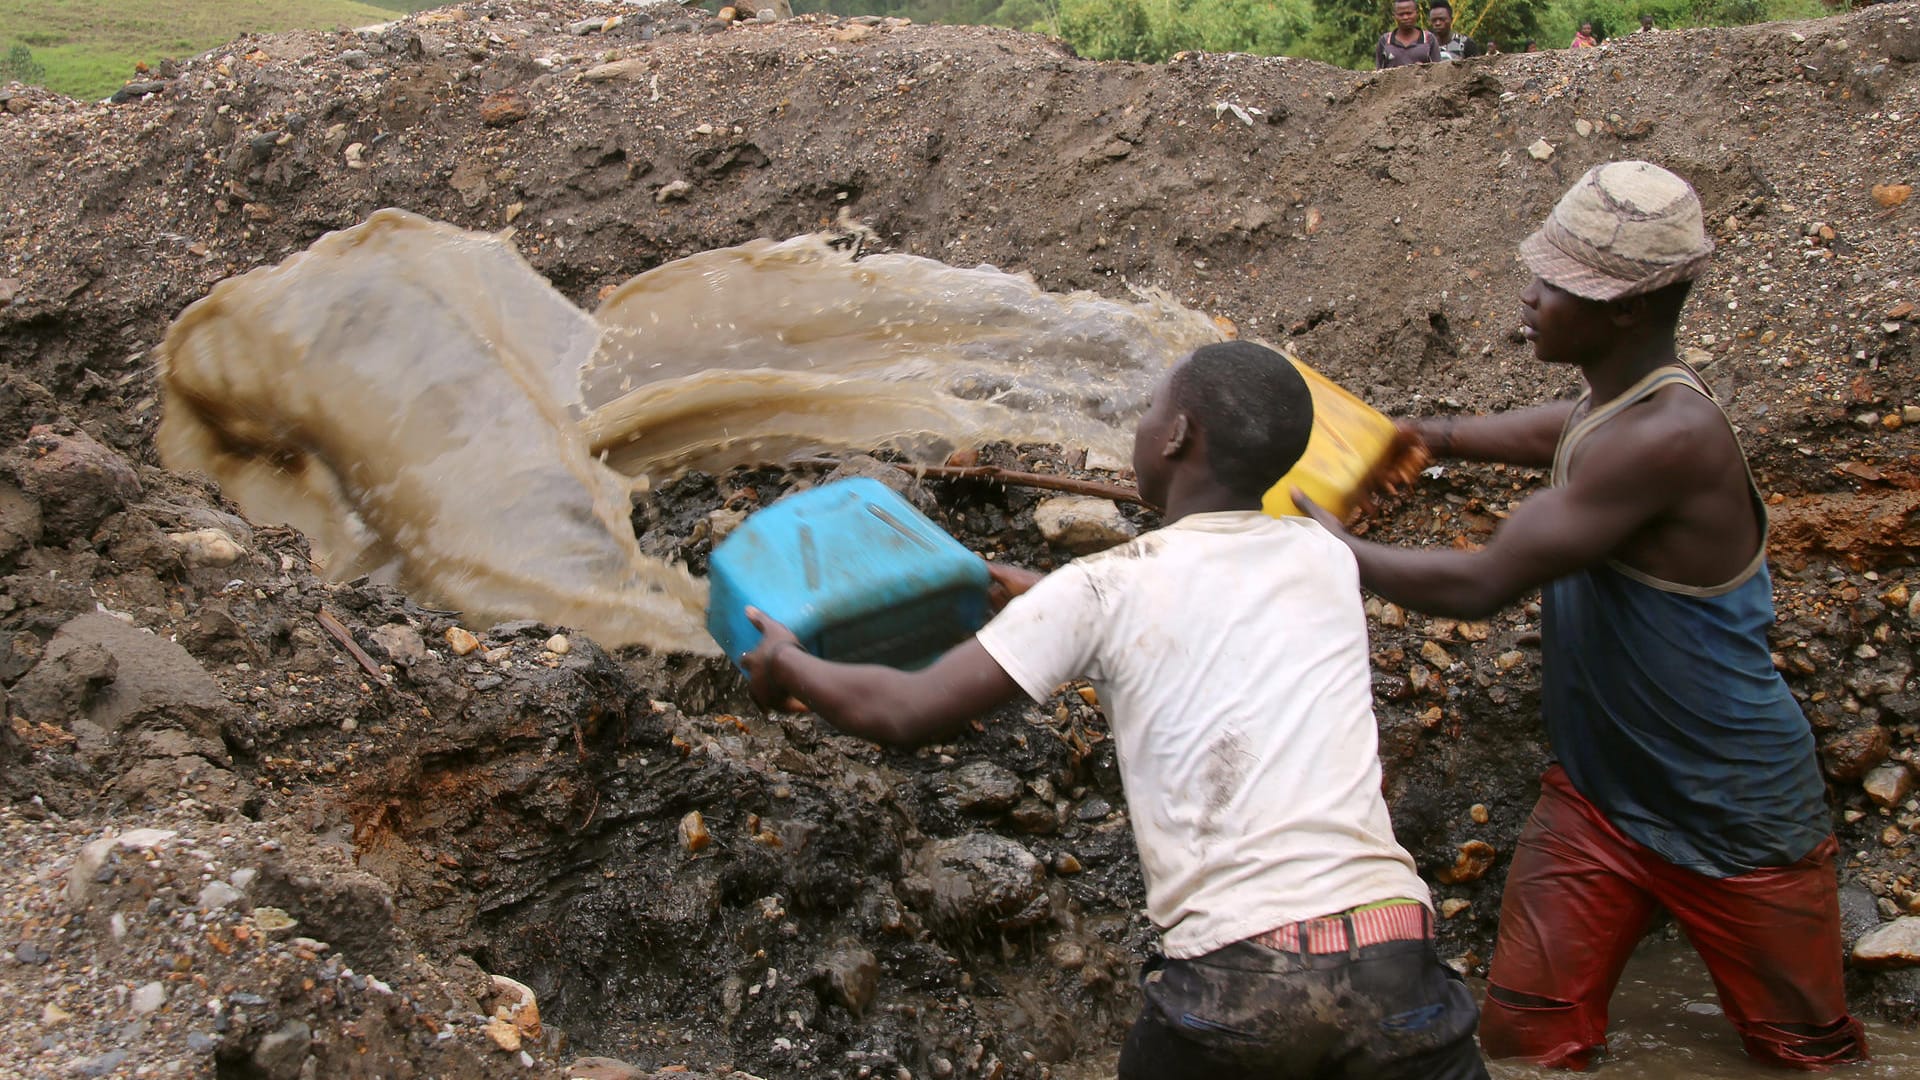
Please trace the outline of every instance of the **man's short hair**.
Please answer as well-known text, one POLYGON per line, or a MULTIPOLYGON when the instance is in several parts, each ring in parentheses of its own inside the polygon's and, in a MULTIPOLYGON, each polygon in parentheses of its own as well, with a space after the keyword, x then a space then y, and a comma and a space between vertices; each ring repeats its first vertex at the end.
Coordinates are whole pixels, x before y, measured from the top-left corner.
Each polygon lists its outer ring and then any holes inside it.
POLYGON ((1216 480, 1237 496, 1259 498, 1292 468, 1304 453, 1313 425, 1312 395, 1302 375, 1290 361, 1270 348, 1250 342, 1232 341, 1202 346, 1174 371, 1167 389, 1175 408, 1188 414, 1204 435, 1208 464, 1216 480))
POLYGON ((1396 8, 1403 3, 1411 4, 1417 9, 1419 8, 1420 0, 1393 0, 1391 7, 1396 8))
POLYGON ((1447 0, 1430 0, 1426 7, 1429 12, 1440 9, 1446 9, 1451 16, 1455 11, 1447 0))

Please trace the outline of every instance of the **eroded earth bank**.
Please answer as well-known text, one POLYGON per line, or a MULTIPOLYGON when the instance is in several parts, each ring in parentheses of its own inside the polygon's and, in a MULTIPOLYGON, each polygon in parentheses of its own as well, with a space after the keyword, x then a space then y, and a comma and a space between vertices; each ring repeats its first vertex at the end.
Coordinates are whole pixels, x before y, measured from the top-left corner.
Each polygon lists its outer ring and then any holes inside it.
MULTIPOLYGON (((1496 409, 1572 393, 1569 373, 1539 368, 1515 331, 1516 244, 1582 170, 1611 157, 1647 157, 1685 174, 1702 193, 1721 250, 1683 325, 1683 343, 1739 423, 1773 511, 1778 660, 1817 729, 1840 841, 1850 937, 1920 912, 1915 866, 1920 504, 1915 338, 1920 6, 1895 3, 1836 20, 1624 38, 1607 46, 1364 76, 1302 61, 1188 54, 1162 67, 1086 63, 1039 36, 816 17, 728 25, 701 11, 590 3, 469 3, 363 31, 254 38, 154 73, 112 105, 0 88, 0 685, 0 830, 0 1072, 7 1075, 430 1076, 553 1075, 585 1054, 698 1073, 896 1077, 1094 1075, 1134 1007, 1131 972, 1152 940, 1110 742, 1087 696, 1003 712, 969 738, 913 754, 877 751, 801 717, 759 715, 721 662, 599 646, 582 633, 531 622, 475 626, 372 581, 327 582, 292 529, 247 521, 205 478, 160 467, 156 349, 169 322, 220 280, 279 260, 390 205, 477 231, 507 229, 532 266, 583 307, 636 273, 708 248, 829 229, 866 247, 1028 272, 1044 287, 1122 297, 1146 285, 1300 354, 1389 413, 1496 409)), ((1537 609, 1523 606, 1477 626, 1430 620, 1371 603, 1381 739, 1395 824, 1443 902, 1442 955, 1483 973, 1508 855, 1544 760, 1537 722, 1537 609)), ((830 464, 681 476, 635 504, 642 549, 701 571, 716 534, 830 464)), ((977 551, 1044 569, 1067 557, 1034 524, 1042 493, 963 480, 917 480, 866 460, 977 551)), ((1477 543, 1539 476, 1450 466, 1383 510, 1372 528, 1407 543, 1477 543)), ((1857 1008, 1907 1020, 1920 1008, 1920 968, 1854 968, 1857 1008)), ((1076 448, 990 445, 988 462, 1103 477, 1076 448)))

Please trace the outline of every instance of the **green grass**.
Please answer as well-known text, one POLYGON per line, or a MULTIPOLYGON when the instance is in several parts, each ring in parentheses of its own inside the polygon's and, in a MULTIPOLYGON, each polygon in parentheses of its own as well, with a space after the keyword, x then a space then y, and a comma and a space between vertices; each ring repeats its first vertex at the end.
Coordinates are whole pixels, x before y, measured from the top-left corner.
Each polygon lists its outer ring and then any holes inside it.
POLYGON ((134 75, 134 64, 193 55, 231 40, 241 33, 355 27, 389 20, 404 12, 441 6, 433 0, 83 0, 0 0, 0 59, 18 44, 28 46, 33 62, 45 70, 37 81, 54 90, 82 98, 102 98, 134 75))

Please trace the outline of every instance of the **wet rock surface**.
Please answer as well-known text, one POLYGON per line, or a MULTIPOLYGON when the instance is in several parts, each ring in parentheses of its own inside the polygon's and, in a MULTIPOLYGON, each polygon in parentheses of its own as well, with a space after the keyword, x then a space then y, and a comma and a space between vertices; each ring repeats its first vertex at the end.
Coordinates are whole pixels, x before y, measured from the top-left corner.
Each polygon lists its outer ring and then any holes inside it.
POLYGON ((1110 500, 1072 496, 1047 499, 1034 509, 1034 522, 1048 542, 1074 554, 1089 554, 1127 542, 1137 535, 1135 527, 1121 515, 1119 507, 1110 500))
MULTIPOLYGON (((800 718, 757 714, 724 664, 623 651, 537 623, 474 627, 366 581, 327 583, 291 530, 243 521, 205 482, 154 467, 152 349, 169 319, 213 284, 395 203, 475 229, 514 227, 526 256, 576 303, 669 257, 832 225, 843 207, 884 247, 1029 271, 1052 289, 1157 286, 1300 353, 1378 406, 1400 413, 1485 411, 1569 394, 1573 383, 1511 338, 1516 244, 1580 170, 1609 156, 1646 155, 1699 186, 1721 249, 1683 322, 1683 342, 1739 423, 1774 520, 1775 659, 1813 722, 1834 804, 1851 938, 1920 911, 1911 769, 1920 748, 1913 643, 1920 602, 1913 204, 1890 190, 1911 181, 1917 14, 1910 3, 1795 27, 1763 26, 1365 76, 1294 61, 1195 55, 1162 67, 1086 64, 1024 34, 806 16, 767 25, 601 3, 465 4, 360 33, 256 37, 193 59, 101 106, 25 89, 1 92, 0 389, 0 823, 9 857, 0 869, 0 1072, 106 1076, 147 1066, 239 1075, 566 1075, 596 1053, 633 1075, 1062 1076, 1111 1050, 1136 1004, 1131 975, 1152 942, 1112 746, 1090 693, 1005 708, 963 739, 910 754, 879 750, 800 718), (539 1035, 500 1015, 489 973, 512 975, 538 997, 539 1035), (1226 95, 1281 119, 1249 128, 1213 107, 1226 95), (686 843, 680 824, 697 811, 707 843, 686 843)), ((1398 830, 1443 904, 1442 956, 1484 972, 1505 868, 1539 774, 1537 608, 1523 604, 1476 625, 1435 618, 1369 605, 1385 782, 1398 830)), ((635 506, 642 547, 695 569, 738 516, 826 473, 764 469, 680 477, 635 506)), ((1542 478, 1525 470, 1448 464, 1376 515, 1369 533, 1399 542, 1476 545, 1542 478)), ((977 552, 1043 570, 1066 560, 1033 520, 1046 495, 975 481, 917 481, 877 462, 888 478, 977 552)), ((1908 1019, 1920 1008, 1913 968, 1854 972, 1856 1004, 1908 1019)), ((995 446, 982 462, 1086 476, 1075 450, 995 446)))
POLYGON ((1920 918, 1907 916, 1878 927, 1855 942, 1852 952, 1853 961, 1862 967, 1873 968, 1889 967, 1906 968, 1920 966, 1920 918))

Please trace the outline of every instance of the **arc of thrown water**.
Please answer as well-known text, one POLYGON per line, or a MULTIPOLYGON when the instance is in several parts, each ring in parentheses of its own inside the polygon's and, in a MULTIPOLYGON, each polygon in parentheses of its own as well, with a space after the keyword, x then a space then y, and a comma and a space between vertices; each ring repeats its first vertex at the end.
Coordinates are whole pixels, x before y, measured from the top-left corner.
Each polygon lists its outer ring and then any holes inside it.
POLYGON ((337 578, 376 572, 474 619, 532 617, 581 628, 602 641, 708 653, 702 584, 680 567, 642 556, 629 525, 630 476, 658 476, 686 467, 717 469, 834 449, 892 446, 923 454, 995 437, 1122 445, 1117 423, 1138 410, 1157 371, 1195 346, 1222 336, 1208 320, 1157 296, 1133 306, 1083 294, 1051 296, 1023 277, 896 255, 855 261, 814 237, 707 252, 633 278, 592 319, 567 302, 501 238, 459 230, 398 210, 384 210, 275 266, 222 283, 178 318, 162 346, 163 418, 157 442, 169 467, 205 469, 256 519, 286 521, 311 535, 337 578))

